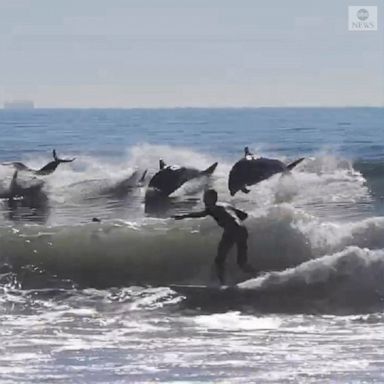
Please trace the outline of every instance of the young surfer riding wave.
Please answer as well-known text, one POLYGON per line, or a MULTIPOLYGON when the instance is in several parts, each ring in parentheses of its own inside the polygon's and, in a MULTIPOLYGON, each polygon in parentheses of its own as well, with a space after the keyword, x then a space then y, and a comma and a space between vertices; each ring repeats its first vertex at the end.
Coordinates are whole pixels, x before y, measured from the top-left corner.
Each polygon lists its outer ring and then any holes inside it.
POLYGON ((226 203, 218 202, 218 195, 215 190, 211 189, 205 192, 203 197, 206 209, 204 211, 172 216, 174 219, 179 220, 187 218, 199 218, 211 216, 224 231, 218 246, 218 250, 215 262, 216 272, 221 284, 225 284, 225 261, 228 253, 235 243, 237 247, 237 263, 242 270, 247 273, 254 274, 256 270, 247 262, 247 247, 248 231, 242 222, 248 217, 248 214, 226 203))

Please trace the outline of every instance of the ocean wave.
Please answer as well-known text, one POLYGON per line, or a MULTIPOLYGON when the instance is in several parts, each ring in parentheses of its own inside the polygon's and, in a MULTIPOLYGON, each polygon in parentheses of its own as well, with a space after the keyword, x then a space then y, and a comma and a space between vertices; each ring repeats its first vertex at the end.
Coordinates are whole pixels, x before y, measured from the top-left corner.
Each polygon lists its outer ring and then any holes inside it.
MULTIPOLYGON (((47 197, 47 202, 39 210, 31 209, 29 213, 26 206, 11 212, 3 201, 3 214, 0 218, 0 225, 7 225, 15 221, 24 222, 25 218, 52 226, 85 223, 95 216, 105 219, 123 219, 136 220, 145 216, 143 206, 146 184, 136 189, 136 184, 122 191, 118 186, 125 180, 129 180, 136 171, 139 176, 147 169, 146 183, 157 171, 160 157, 168 164, 190 165, 203 170, 217 160, 219 164, 212 178, 203 178, 186 183, 171 196, 172 201, 171 208, 177 211, 193 208, 200 201, 203 190, 209 186, 218 190, 220 199, 231 202, 253 212, 288 202, 318 216, 338 220, 354 220, 374 215, 376 207, 373 203, 375 196, 380 196, 379 192, 372 195, 371 181, 367 180, 361 172, 355 169, 351 160, 320 152, 316 156, 307 158, 287 176, 277 175, 251 188, 251 193, 244 195, 240 193, 232 199, 228 192, 228 174, 232 165, 238 159, 230 159, 210 154, 205 154, 186 148, 161 145, 139 144, 128 149, 122 158, 108 158, 78 155, 75 162, 62 165, 50 176, 41 178, 45 181, 43 192, 47 197), (115 187, 119 190, 113 193, 115 187), (191 204, 183 205, 186 201, 191 204)), ((9 186, 13 171, 11 167, 0 167, 1 190, 9 186)), ((32 168, 38 168, 49 160, 49 157, 21 159, 32 168)), ((29 182, 30 176, 19 173, 20 182, 29 182)), ((256 155, 271 156, 266 153, 260 152, 256 155)), ((75 156, 71 153, 65 156, 75 156)), ((291 159, 281 159, 287 161, 291 159)))
MULTIPOLYGON (((0 224, 0 287, 22 291, 33 290, 64 291, 118 287, 147 286, 166 287, 172 284, 210 284, 216 279, 212 266, 221 232, 211 218, 178 222, 171 219, 155 219, 145 215, 143 205, 145 186, 131 189, 124 197, 106 196, 105 191, 137 172, 148 170, 148 180, 157 170, 159 157, 170 164, 191 165, 203 169, 215 161, 219 161, 219 165, 212 178, 188 182, 171 196, 173 212, 200 209, 202 191, 209 186, 217 189, 221 200, 227 201, 250 213, 245 223, 249 231, 249 259, 262 276, 233 291, 236 296, 230 300, 225 296, 224 303, 245 304, 260 310, 307 310, 311 311, 344 310, 380 304, 382 287, 379 277, 382 260, 384 219, 377 214, 377 200, 372 185, 380 189, 380 172, 374 167, 356 165, 349 160, 323 152, 308 158, 288 175, 277 175, 253 187, 248 195, 239 194, 231 199, 227 186, 227 176, 234 159, 205 155, 187 148, 142 144, 130 148, 124 157, 119 159, 78 156, 76 162, 61 167, 49 177, 45 177, 44 191, 49 199, 46 220, 33 225, 26 223, 23 215, 9 216, 3 204, 4 219, 0 224), (93 216, 103 219, 99 223, 90 221, 93 216), (351 268, 347 274, 345 264, 351 268), (359 275, 367 280, 359 281, 359 275)), ((228 281, 234 283, 247 278, 237 268, 234 254, 230 253, 227 261, 228 281)), ((0 171, 2 185, 6 186, 12 175, 12 170, 4 166, 0 171)), ((49 158, 34 159, 27 164, 36 169, 49 158)), ((196 295, 197 302, 206 300, 210 306, 214 300, 196 295)), ((36 209, 30 213, 35 222, 36 209)))
MULTIPOLYGON (((102 306, 103 311, 144 311, 176 306, 178 310, 183 309, 191 309, 207 312, 225 312, 233 310, 264 313, 330 313, 342 315, 382 311, 384 304, 384 283, 382 278, 384 271, 384 251, 350 246, 341 251, 304 262, 296 266, 280 271, 267 272, 258 277, 242 282, 235 286, 224 289, 212 286, 201 287, 192 285, 176 286, 158 285, 154 287, 146 286, 135 286, 103 289, 80 289, 75 287, 37 288, 21 289, 15 286, 7 285, 0 287, 0 301, 2 305, 1 313, 28 311, 31 307, 46 310, 48 306, 65 306, 65 311, 72 311, 80 306, 81 308, 102 306)), ((1 274, 0 281, 3 282, 5 274, 1 274)))
POLYGON ((324 313, 349 314, 382 311, 384 304, 384 250, 373 251, 356 247, 348 247, 342 251, 305 262, 297 266, 278 272, 268 272, 257 278, 251 279, 239 284, 235 287, 221 290, 217 289, 197 289, 184 287, 174 289, 185 296, 184 305, 190 308, 198 308, 211 311, 246 310, 262 312, 289 313, 324 313))
MULTIPOLYGON (((69 279, 75 284, 82 287, 106 287, 139 284, 208 283, 214 279, 212 264, 221 232, 212 219, 208 218, 200 220, 186 220, 178 223, 171 219, 144 219, 132 222, 115 221, 73 226, 51 227, 31 226, 0 228, 2 246, 0 252, 0 261, 17 272, 30 265, 61 279, 69 279)), ((286 203, 252 214, 247 221, 249 233, 249 260, 260 271, 283 270, 334 252, 339 252, 347 247, 352 246, 374 250, 384 248, 382 233, 384 229, 384 218, 370 218, 356 222, 337 223, 324 221, 290 204, 286 203)), ((236 267, 234 255, 230 254, 228 258, 229 279, 233 281, 244 279, 236 267)))

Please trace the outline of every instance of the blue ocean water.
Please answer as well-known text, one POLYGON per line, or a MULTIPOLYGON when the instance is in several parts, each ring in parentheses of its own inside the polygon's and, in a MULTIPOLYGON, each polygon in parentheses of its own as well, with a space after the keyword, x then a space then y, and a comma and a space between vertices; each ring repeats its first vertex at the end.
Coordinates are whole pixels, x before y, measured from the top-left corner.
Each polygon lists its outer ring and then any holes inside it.
POLYGON ((72 163, 61 164, 53 174, 43 177, 19 170, 16 181, 25 189, 38 184, 42 189, 38 201, 1 199, 0 212, 0 349, 0 379, 1 383, 82 382, 118 383, 135 382, 266 382, 353 383, 383 381, 383 364, 380 349, 383 335, 384 261, 383 213, 384 181, 384 108, 269 108, 247 109, 185 109, 78 110, 0 111, 0 193, 8 193, 15 170, 11 162, 21 162, 35 170, 52 160, 52 148, 63 158, 77 157, 72 163), (220 198, 248 212, 249 258, 260 274, 250 280, 239 271, 232 253, 227 262, 229 283, 242 282, 229 290, 218 290, 211 266, 222 230, 209 218, 176 222, 169 216, 174 213, 200 209, 202 192, 209 185, 219 192, 220 198), (159 158, 168 163, 205 169, 214 162, 220 163, 212 177, 188 182, 172 194, 169 211, 160 217, 144 211, 145 192, 150 179, 159 170, 159 158), (228 173, 234 163, 243 156, 244 146, 249 146, 255 155, 280 159, 287 163, 301 157, 306 159, 287 176, 277 175, 252 187, 249 194, 229 195, 227 185, 228 173), (197 284, 211 286, 206 289, 176 289, 173 284, 197 284), (136 183, 146 169, 147 173, 143 183, 136 183), (91 222, 97 216, 102 222, 91 222))
POLYGON ((0 111, 0 128, 2 136, 0 155, 1 160, 19 160, 27 155, 36 153, 43 154, 54 146, 60 150, 70 151, 75 153, 94 154, 105 156, 120 156, 130 147, 142 143, 159 145, 163 144, 192 148, 205 153, 215 153, 228 158, 236 158, 244 145, 260 148, 267 152, 285 156, 316 153, 322 150, 330 150, 353 159, 381 159, 383 151, 383 108, 299 108, 211 109, 181 108, 177 109, 115 109, 68 110, 40 109, 29 111, 20 111, 4 110, 0 111))

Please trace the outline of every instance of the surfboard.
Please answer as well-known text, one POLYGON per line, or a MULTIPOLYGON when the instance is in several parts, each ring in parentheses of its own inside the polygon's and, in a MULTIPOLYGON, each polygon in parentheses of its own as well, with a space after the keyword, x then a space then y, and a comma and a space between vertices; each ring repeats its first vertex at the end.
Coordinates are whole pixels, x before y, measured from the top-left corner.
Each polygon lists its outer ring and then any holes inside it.
POLYGON ((249 280, 259 277, 265 273, 263 272, 256 272, 254 276, 239 280, 235 281, 230 285, 225 285, 213 284, 209 285, 199 284, 170 284, 168 287, 175 291, 182 294, 199 295, 199 294, 210 295, 225 293, 239 293, 243 290, 241 284, 249 280))
POLYGON ((179 293, 186 294, 192 294, 205 293, 203 294, 217 293, 236 290, 239 288, 235 285, 221 285, 223 286, 217 285, 218 286, 210 285, 191 285, 175 284, 168 286, 173 290, 179 293))

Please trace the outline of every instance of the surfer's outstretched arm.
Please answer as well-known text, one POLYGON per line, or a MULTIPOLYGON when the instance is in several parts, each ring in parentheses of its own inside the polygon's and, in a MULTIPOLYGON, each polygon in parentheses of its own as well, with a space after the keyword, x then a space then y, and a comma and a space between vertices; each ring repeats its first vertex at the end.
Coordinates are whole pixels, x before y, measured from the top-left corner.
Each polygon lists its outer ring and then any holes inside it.
POLYGON ((206 210, 199 212, 194 212, 187 214, 176 215, 172 216, 175 220, 181 220, 187 218, 199 218, 206 217, 208 214, 206 210))

